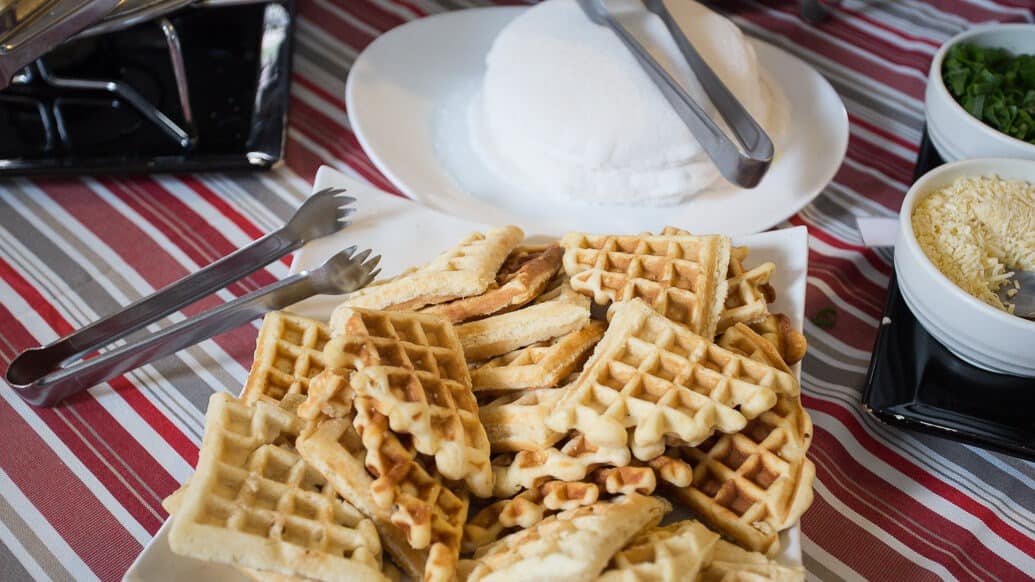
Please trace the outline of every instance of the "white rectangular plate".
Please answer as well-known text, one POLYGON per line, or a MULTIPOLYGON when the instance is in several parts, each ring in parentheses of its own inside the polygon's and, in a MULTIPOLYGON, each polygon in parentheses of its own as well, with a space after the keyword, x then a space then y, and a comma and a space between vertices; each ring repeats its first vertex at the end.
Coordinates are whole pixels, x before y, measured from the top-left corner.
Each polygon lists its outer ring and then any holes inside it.
MULTIPOLYGON (((357 200, 353 223, 341 232, 309 244, 299 251, 292 264, 293 273, 316 267, 333 254, 351 245, 371 249, 382 256, 382 276, 392 276, 410 266, 425 262, 453 245, 469 232, 483 229, 489 225, 445 215, 404 199, 387 194, 323 166, 317 173, 313 191, 331 187, 343 188, 357 200)), ((749 267, 771 260, 777 265, 772 282, 777 296, 770 310, 788 315, 793 327, 800 331, 803 324, 808 253, 807 232, 804 226, 734 238, 736 244, 750 246, 749 267)), ((167 539, 171 519, 165 523, 126 574, 124 580, 132 582, 167 580, 190 580, 194 582, 244 582, 248 580, 233 568, 182 557, 170 552, 167 539)), ((302 315, 327 320, 340 298, 319 295, 296 305, 291 310, 302 315)), ((787 565, 802 565, 799 525, 781 533, 781 553, 777 558, 787 565)), ((530 238, 547 240, 563 233, 539 233, 533 225, 520 225, 530 238)), ((677 509, 670 518, 686 518, 687 514, 677 509)), ((800 378, 800 366, 795 366, 795 372, 800 378)), ((666 225, 658 224, 654 230, 659 231, 666 225)))

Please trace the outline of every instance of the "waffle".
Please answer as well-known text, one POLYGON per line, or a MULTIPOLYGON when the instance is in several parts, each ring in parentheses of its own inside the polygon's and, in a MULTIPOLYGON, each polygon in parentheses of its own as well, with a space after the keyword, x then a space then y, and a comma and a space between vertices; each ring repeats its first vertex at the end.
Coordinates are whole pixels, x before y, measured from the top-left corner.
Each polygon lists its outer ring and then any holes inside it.
POLYGON ((550 280, 560 268, 563 251, 557 244, 542 248, 520 248, 514 249, 497 274, 495 283, 482 294, 424 308, 421 312, 441 315, 453 323, 458 323, 518 308, 530 302, 543 292, 550 280))
POLYGON ((789 318, 783 314, 770 314, 760 322, 750 324, 750 328, 769 342, 774 345, 777 351, 788 365, 793 365, 803 358, 807 349, 807 342, 805 336, 791 327, 789 318))
POLYGON ((468 582, 486 579, 501 580, 515 579, 576 582, 592 580, 604 569, 611 557, 638 533, 657 524, 671 507, 664 499, 631 494, 614 500, 568 510, 547 518, 528 529, 519 531, 481 549, 476 553, 474 562, 463 569, 469 571, 468 582))
POLYGON ((726 296, 727 286, 724 276, 727 270, 730 256, 730 243, 728 238, 716 235, 703 236, 683 235, 644 235, 628 236, 569 233, 561 241, 565 249, 564 266, 574 289, 593 298, 597 303, 604 304, 639 298, 665 316, 688 327, 694 332, 706 337, 713 337, 726 296))
POLYGON ((591 472, 588 476, 589 481, 595 483, 604 491, 610 494, 628 494, 637 493, 647 495, 652 494, 656 487, 656 476, 654 471, 651 467, 643 466, 624 466, 622 467, 601 467, 591 472))
POLYGON ((696 447, 673 447, 667 454, 683 460, 693 470, 693 481, 686 487, 669 486, 665 489, 712 527, 749 549, 773 555, 779 548, 778 533, 796 522, 812 502, 815 468, 805 455, 811 439, 812 423, 797 397, 781 396, 776 406, 753 420, 738 434, 718 434, 696 447))
POLYGON ((715 429, 729 434, 741 430, 753 418, 775 405, 777 393, 797 395, 799 388, 796 379, 788 373, 721 348, 657 313, 639 299, 615 305, 609 328, 578 379, 570 386, 547 420, 546 425, 559 433, 575 429, 586 435, 590 441, 604 447, 627 446, 627 429, 632 428, 632 442, 628 444, 637 458, 648 460, 662 454, 667 441, 676 440, 692 445, 703 442, 715 429))
MULTIPOLYGON (((414 445, 419 452, 434 456, 438 469, 446 478, 466 481, 476 496, 490 495, 492 475, 489 460, 489 443, 478 417, 478 406, 471 388, 470 376, 453 326, 441 316, 414 313, 345 308, 339 310, 332 332, 335 336, 326 348, 328 364, 338 369, 356 369, 349 383, 352 390, 379 413, 388 417, 393 432, 412 435, 414 445)), ((315 414, 314 408, 334 406, 335 390, 321 390, 302 409, 302 415, 315 414)), ((338 392, 345 389, 344 382, 338 382, 338 392)))
POLYGON ((250 403, 261 401, 277 405, 288 399, 287 409, 297 405, 306 397, 310 380, 326 368, 327 364, 322 352, 330 336, 327 325, 322 322, 279 311, 266 314, 258 336, 253 364, 241 396, 243 402, 250 403))
MULTIPOLYGON (((735 323, 756 323, 765 319, 768 314, 767 303, 774 298, 769 281, 775 269, 775 263, 768 262, 746 270, 740 260, 731 258, 727 274, 727 284, 728 290, 716 331, 720 333, 735 323)), ((746 247, 738 247, 744 250, 746 255, 746 247)))
POLYGON ((601 575, 597 582, 678 582, 696 579, 700 571, 711 559, 713 548, 720 537, 698 522, 689 520, 651 529, 635 538, 612 558, 607 568, 601 575))
POLYGON ((541 389, 524 392, 513 392, 500 397, 479 408, 479 417, 484 427, 493 452, 514 452, 522 450, 534 450, 550 447, 563 438, 564 434, 551 430, 543 423, 550 409, 563 396, 563 391, 554 389, 541 389))
MULTIPOLYGON (((523 239, 523 231, 514 226, 489 229, 485 234, 473 233, 460 242, 456 247, 440 255, 422 267, 386 282, 366 287, 351 294, 338 308, 356 307, 372 309, 413 310, 426 306, 483 293, 494 283, 497 271, 512 249, 523 239)), ((338 312, 337 308, 331 318, 332 327, 337 327, 336 322, 338 312)))
POLYGON ((518 310, 459 325, 456 329, 466 358, 470 362, 476 362, 511 352, 519 348, 554 338, 582 328, 590 321, 590 301, 572 290, 567 284, 562 284, 540 296, 533 304, 518 310))
POLYGON ((497 540, 516 529, 528 529, 548 516, 558 512, 592 504, 598 500, 600 492, 598 486, 593 483, 550 481, 536 488, 523 491, 514 497, 495 502, 485 507, 470 518, 464 528, 463 551, 468 554, 497 540))
POLYGON ((304 426, 296 415, 262 401, 250 405, 219 392, 211 397, 206 418, 206 432, 196 471, 180 503, 169 537, 170 547, 179 555, 318 580, 382 580, 380 539, 373 523, 326 485, 324 478, 304 461, 290 445, 304 426))
POLYGON ((372 492, 374 477, 369 474, 365 466, 366 452, 350 418, 324 420, 314 430, 299 437, 297 443, 298 451, 304 459, 321 473, 338 493, 372 520, 377 529, 384 547, 395 562, 411 577, 420 578, 424 575, 429 553, 427 549, 417 550, 411 547, 407 539, 407 532, 392 522, 390 508, 383 508, 375 502, 372 492))
POLYGON ((759 553, 748 551, 720 538, 714 545, 710 559, 701 571, 698 578, 698 582, 805 582, 804 568, 783 566, 759 553))
POLYGON ((781 370, 790 373, 790 369, 774 344, 768 341, 745 324, 737 323, 722 333, 715 343, 728 350, 756 361, 762 362, 781 370))
POLYGON ((606 326, 601 322, 593 321, 581 328, 554 339, 537 343, 492 359, 471 370, 472 383, 476 392, 485 391, 515 390, 556 387, 582 365, 604 333, 606 326))
MULTIPOLYGON (((768 315, 767 303, 775 301, 775 291, 769 283, 775 264, 766 263, 750 270, 745 270, 744 263, 749 252, 749 247, 731 247, 729 263, 726 273, 727 293, 723 308, 716 331, 720 333, 736 322, 753 323, 760 321, 768 315)), ((659 233, 666 236, 683 235, 691 235, 689 231, 668 226, 659 233)))
POLYGON ((595 446, 582 435, 576 434, 559 448, 553 447, 544 449, 520 451, 514 454, 498 455, 493 461, 495 477, 494 495, 498 497, 511 497, 521 490, 534 488, 546 481, 555 480, 574 482, 584 480, 591 471, 601 466, 614 466, 619 467, 628 465, 631 459, 627 448, 623 446, 608 448, 595 446))

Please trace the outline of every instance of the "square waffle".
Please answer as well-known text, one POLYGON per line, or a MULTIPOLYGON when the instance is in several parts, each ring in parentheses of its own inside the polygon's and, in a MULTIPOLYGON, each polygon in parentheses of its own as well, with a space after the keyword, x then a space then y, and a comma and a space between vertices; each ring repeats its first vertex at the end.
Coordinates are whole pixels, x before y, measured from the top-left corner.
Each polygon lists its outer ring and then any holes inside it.
POLYGON ((593 321, 583 327, 556 338, 528 346, 492 359, 474 368, 470 373, 475 392, 484 391, 515 390, 556 387, 582 365, 596 344, 603 336, 606 326, 603 322, 593 321))
POLYGON ((541 521, 530 528, 512 534, 479 550, 472 562, 464 564, 464 570, 469 570, 467 581, 517 579, 575 582, 594 580, 606 566, 611 557, 640 532, 657 524, 670 509, 669 503, 660 498, 640 495, 631 495, 565 511, 541 521))
POLYGON ((774 406, 778 393, 796 395, 799 390, 797 380, 791 374, 724 349, 657 313, 639 299, 615 305, 609 328, 578 379, 566 389, 566 393, 547 420, 547 426, 560 433, 575 429, 585 434, 590 441, 604 447, 627 446, 627 430, 632 428, 632 439, 628 444, 638 459, 649 460, 661 454, 669 441, 695 444, 704 441, 715 429, 729 434, 742 430, 748 421, 774 406))
POLYGON ((496 282, 484 293, 424 308, 420 312, 441 315, 453 323, 457 323, 515 309, 529 303, 543 292, 551 279, 560 268, 563 254, 563 250, 557 244, 539 248, 520 247, 513 250, 496 275, 496 282))
POLYGON ((280 311, 273 311, 265 316, 258 337, 253 363, 241 397, 246 403, 261 401, 277 405, 288 399, 288 409, 296 405, 306 397, 310 380, 326 368, 323 350, 331 335, 326 323, 280 311))
POLYGON ((380 535, 382 543, 393 559, 410 577, 422 578, 428 565, 428 549, 416 550, 409 544, 407 532, 391 521, 391 508, 384 508, 376 503, 372 493, 374 478, 367 470, 365 464, 366 450, 353 426, 352 416, 339 419, 325 420, 314 429, 300 436, 297 442, 298 451, 305 460, 327 478, 328 482, 339 494, 372 520, 380 535))
POLYGON ((554 338, 582 328, 590 321, 590 301, 572 290, 565 281, 537 298, 533 303, 518 310, 458 325, 456 329, 468 361, 476 362, 511 352, 522 347, 554 338))
MULTIPOLYGON (((373 309, 414 310, 429 305, 447 302, 458 298, 481 294, 494 283, 497 272, 511 251, 523 239, 523 232, 514 225, 489 230, 485 233, 472 233, 452 249, 440 255, 422 267, 383 283, 366 287, 349 295, 339 308, 357 307, 373 309)), ((331 317, 332 327, 337 327, 336 322, 338 310, 331 317)))
POLYGON ((584 294, 592 296, 597 303, 604 304, 640 298, 663 315, 690 328, 694 332, 706 337, 714 336, 727 293, 726 274, 730 258, 729 238, 717 235, 695 236, 686 234, 672 235, 590 235, 582 233, 568 233, 561 241, 565 249, 564 262, 565 271, 571 279, 572 288, 584 294))
POLYGON ((607 568, 601 575, 598 582, 650 581, 655 582, 678 582, 696 579, 700 571, 710 559, 715 545, 720 537, 698 522, 689 520, 651 529, 635 538, 612 558, 607 568))
POLYGON ((770 314, 760 322, 749 324, 750 328, 774 346, 781 357, 788 365, 793 365, 804 358, 807 348, 807 341, 804 335, 791 327, 789 318, 783 314, 770 314))
POLYGON ((670 486, 665 489, 711 526, 747 548, 772 555, 779 549, 778 533, 794 524, 812 502, 815 467, 805 454, 811 439, 812 423, 797 397, 781 396, 776 406, 751 421, 739 434, 717 434, 696 447, 684 446, 673 447, 666 453, 684 461, 692 469, 692 482, 684 487, 670 486))
POLYGON ((552 430, 545 426, 544 421, 551 407, 557 403, 563 394, 563 390, 551 389, 542 389, 523 392, 513 392, 500 397, 479 408, 479 417, 484 427, 493 452, 510 452, 548 448, 561 440, 566 435, 552 430))
POLYGON ((169 537, 171 549, 180 555, 319 580, 381 580, 381 542, 373 523, 329 487, 323 477, 300 457, 291 446, 304 424, 292 413, 262 401, 249 406, 221 392, 211 397, 206 418, 206 432, 196 472, 179 505, 169 537))
MULTIPOLYGON (((483 427, 478 419, 478 406, 471 387, 470 375, 453 326, 441 316, 414 313, 347 308, 339 310, 332 331, 334 337, 326 349, 328 364, 337 369, 359 370, 351 376, 349 385, 366 403, 389 419, 392 431, 412 435, 414 445, 419 452, 434 456, 438 469, 446 478, 465 481, 476 495, 489 496, 491 489, 490 446, 483 427)), ((314 414, 308 406, 325 406, 334 400, 336 391, 328 388, 315 395, 312 403, 307 402, 303 414, 314 414)), ((338 382, 340 389, 345 389, 344 382, 338 382)))

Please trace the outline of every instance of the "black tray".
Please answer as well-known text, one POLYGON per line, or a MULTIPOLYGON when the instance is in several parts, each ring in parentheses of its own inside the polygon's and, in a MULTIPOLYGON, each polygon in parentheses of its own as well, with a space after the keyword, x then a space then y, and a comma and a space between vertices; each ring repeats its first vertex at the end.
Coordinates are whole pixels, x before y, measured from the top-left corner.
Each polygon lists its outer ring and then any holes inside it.
MULTIPOLYGON (((862 403, 869 413, 885 423, 928 433, 1035 461, 1035 423, 1031 414, 1035 407, 1035 380, 988 372, 964 362, 930 336, 917 321, 904 302, 893 273, 890 283, 881 325, 879 329, 862 396, 862 403)), ((944 163, 934 149, 925 132, 918 157, 914 180, 933 168, 944 163)))

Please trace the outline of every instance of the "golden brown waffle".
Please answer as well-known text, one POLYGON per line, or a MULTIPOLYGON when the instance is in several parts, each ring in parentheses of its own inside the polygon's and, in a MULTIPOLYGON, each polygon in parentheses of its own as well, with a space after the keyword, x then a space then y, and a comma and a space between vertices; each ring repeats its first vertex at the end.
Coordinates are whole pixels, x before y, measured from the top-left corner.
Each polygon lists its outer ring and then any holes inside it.
POLYGON ((745 324, 738 323, 725 331, 716 341, 718 345, 726 349, 756 361, 762 362, 789 373, 790 369, 778 351, 776 346, 765 339, 745 324))
POLYGON ((466 492, 457 493, 447 487, 439 474, 425 464, 411 442, 405 442, 389 429, 387 418, 362 403, 362 397, 357 397, 355 424, 366 452, 366 468, 377 476, 371 485, 371 493, 375 503, 382 508, 391 508, 391 522, 404 531, 410 546, 419 549, 428 548, 428 561, 425 571, 425 579, 449 580, 456 568, 468 506, 466 492))
POLYGON ((797 395, 799 388, 796 379, 788 373, 726 350, 657 313, 640 300, 634 299, 614 306, 609 328, 578 379, 566 389, 566 393, 547 420, 546 425, 559 433, 575 429, 585 434, 590 441, 604 447, 629 446, 638 459, 649 460, 663 453, 667 442, 700 443, 715 430, 731 433, 741 430, 749 420, 775 405, 777 393, 797 395), (631 440, 626 437, 629 428, 633 431, 631 440))
MULTIPOLYGON (((774 298, 769 281, 775 269, 775 263, 767 262, 747 270, 739 259, 735 260, 731 258, 727 276, 728 291, 716 331, 720 333, 735 323, 755 323, 764 320, 768 313, 767 303, 774 298)), ((746 247, 738 247, 744 250, 746 255, 746 247)))
POLYGON ((219 392, 211 397, 206 418, 206 432, 196 471, 179 505, 168 540, 173 551, 185 556, 317 580, 381 580, 381 543, 374 524, 328 486, 322 475, 307 464, 291 446, 304 425, 294 414, 262 401, 251 405, 219 392))
POLYGON ((495 477, 494 495, 498 497, 511 497, 521 490, 534 488, 546 481, 555 480, 572 482, 584 480, 591 471, 601 466, 614 466, 619 467, 628 465, 631 459, 628 449, 624 446, 610 448, 598 447, 588 441, 583 435, 575 434, 561 446, 542 449, 521 451, 514 454, 497 455, 493 461, 495 477))
POLYGON ((582 328, 590 321, 590 301, 572 290, 565 282, 538 297, 533 303, 518 310, 462 324, 456 327, 466 358, 470 362, 476 362, 511 352, 525 346, 555 338, 582 328))
POLYGON ((665 488, 712 527, 751 550, 771 554, 779 549, 778 533, 794 524, 812 502, 815 467, 805 455, 811 440, 812 423, 797 397, 781 396, 776 406, 751 421, 739 434, 718 434, 696 447, 673 447, 667 454, 682 459, 693 470, 693 482, 685 487, 669 487, 665 488))
POLYGON ((547 518, 530 528, 512 534, 476 552, 474 563, 463 568, 470 571, 467 580, 472 582, 485 579, 504 580, 514 579, 575 582, 594 580, 605 567, 612 556, 640 532, 657 524, 670 508, 669 504, 661 498, 637 495, 622 496, 614 500, 568 510, 547 518))
POLYGON ((550 481, 536 488, 524 491, 512 498, 498 501, 485 507, 470 518, 464 529, 463 552, 469 554, 482 547, 517 529, 528 529, 546 517, 557 512, 595 503, 599 497, 599 487, 593 483, 550 481))
POLYGON ((421 312, 441 315, 453 323, 460 323, 465 321, 515 309, 530 302, 542 293, 551 279, 560 268, 563 251, 557 244, 541 248, 516 248, 504 263, 497 274, 495 283, 482 294, 424 308, 421 312))
POLYGON ((484 391, 517 390, 556 387, 582 365, 604 333, 606 326, 603 322, 591 321, 582 328, 553 339, 531 345, 492 359, 472 369, 471 376, 475 392, 484 391))
POLYGON ((550 447, 563 438, 565 434, 550 430, 545 426, 544 421, 551 407, 557 403, 563 394, 563 390, 551 389, 541 389, 523 392, 513 392, 500 397, 479 408, 479 417, 484 427, 493 452, 512 452, 524 450, 534 450, 550 447))
MULTIPOLYGON (((511 251, 523 239, 523 231, 514 226, 489 229, 485 234, 472 233, 456 246, 418 269, 380 284, 369 286, 350 295, 338 308, 357 307, 373 309, 414 310, 426 306, 483 293, 495 281, 496 273, 511 251)), ((336 328, 337 308, 331 318, 331 325, 336 328)))
MULTIPOLYGON (((338 318, 332 329, 333 339, 326 347, 327 363, 336 369, 356 369, 349 382, 351 389, 378 412, 388 417, 393 432, 412 435, 414 445, 419 452, 434 456, 438 470, 448 479, 465 480, 475 495, 488 496, 491 492, 490 446, 484 430, 478 419, 478 405, 471 388, 470 376, 453 326, 441 316, 414 313, 345 308, 338 311, 338 318)), ((301 411, 307 416, 334 404, 336 391, 323 385, 301 411)), ((337 391, 345 390, 344 382, 338 382, 337 391)))
POLYGON ((428 557, 428 549, 418 550, 411 547, 407 538, 407 532, 391 521, 391 508, 384 508, 375 502, 372 492, 374 478, 365 467, 366 450, 353 426, 351 416, 342 419, 324 420, 313 430, 299 437, 297 443, 298 451, 306 461, 326 477, 331 486, 343 497, 373 521, 380 535, 382 543, 395 562, 411 577, 420 578, 424 575, 428 557))
POLYGON ((607 568, 601 575, 597 582, 679 582, 696 580, 699 572, 711 559, 712 553, 719 536, 697 521, 688 520, 648 530, 635 538, 612 558, 607 568))
POLYGON ((750 324, 750 328, 776 347, 777 351, 788 365, 793 365, 803 358, 807 349, 807 342, 805 336, 791 327, 789 318, 783 314, 770 314, 760 322, 750 324))
POLYGON ((639 298, 665 316, 706 337, 713 337, 727 293, 726 274, 730 255, 730 243, 728 238, 716 235, 703 236, 683 235, 589 235, 581 233, 568 233, 561 241, 565 249, 564 266, 574 289, 592 297, 597 303, 604 304, 639 298))
POLYGON ((647 495, 652 494, 656 487, 656 476, 654 470, 647 466, 626 466, 622 467, 601 467, 591 472, 588 476, 589 481, 598 485, 601 489, 609 494, 628 494, 637 493, 647 495))
POLYGON ((802 582, 806 579, 804 569, 800 567, 789 567, 778 563, 757 552, 750 552, 720 538, 713 546, 710 559, 700 572, 698 582, 802 582))
POLYGON ((278 405, 286 399, 290 401, 287 408, 297 405, 307 396, 309 380, 326 368, 323 350, 330 337, 327 325, 322 322, 281 311, 266 314, 258 336, 253 364, 241 397, 247 403, 261 401, 278 405))

